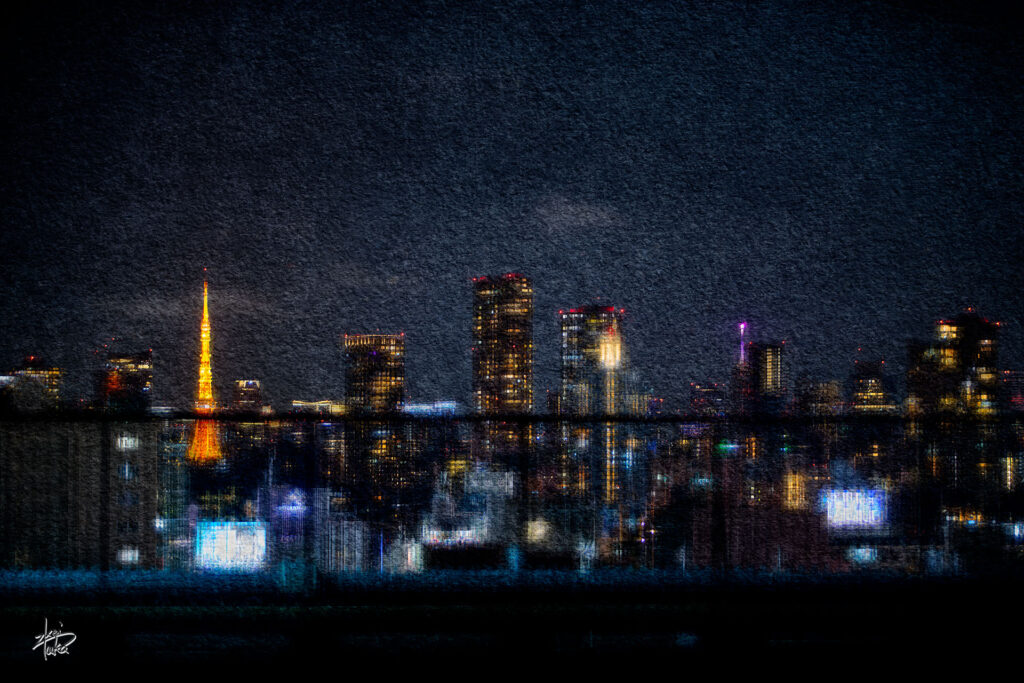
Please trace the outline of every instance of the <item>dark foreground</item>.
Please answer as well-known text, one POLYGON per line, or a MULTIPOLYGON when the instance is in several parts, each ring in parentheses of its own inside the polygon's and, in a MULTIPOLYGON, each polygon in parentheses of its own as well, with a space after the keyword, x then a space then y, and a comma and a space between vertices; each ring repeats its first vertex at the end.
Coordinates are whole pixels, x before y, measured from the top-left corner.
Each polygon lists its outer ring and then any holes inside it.
POLYGON ((824 580, 798 576, 756 575, 734 576, 614 573, 585 576, 570 573, 435 573, 428 577, 350 579, 318 582, 315 590, 292 593, 256 577, 249 582, 202 576, 177 583, 157 575, 86 576, 71 587, 55 585, 55 575, 4 581, 0 614, 0 658, 43 663, 42 649, 32 649, 45 624, 76 635, 67 655, 47 658, 46 666, 105 664, 126 659, 175 661, 210 660, 316 660, 325 657, 367 658, 398 653, 413 655, 527 655, 556 652, 575 655, 639 652, 679 655, 761 651, 824 653, 915 653, 1018 646, 1021 632, 1016 620, 1024 605, 1021 577, 896 578, 876 575, 824 580))

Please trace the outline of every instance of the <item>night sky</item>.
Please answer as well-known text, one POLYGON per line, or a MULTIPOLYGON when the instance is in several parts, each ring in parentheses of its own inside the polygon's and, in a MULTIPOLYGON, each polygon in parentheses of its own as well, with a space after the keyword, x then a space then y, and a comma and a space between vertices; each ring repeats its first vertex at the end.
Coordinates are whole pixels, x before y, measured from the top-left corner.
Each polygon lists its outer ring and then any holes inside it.
POLYGON ((2 323, 0 371, 10 370, 26 352, 40 353, 68 370, 70 396, 86 395, 103 338, 120 337, 122 349, 154 348, 156 403, 187 406, 196 388, 203 267, 209 268, 215 388, 224 399, 232 379, 259 378, 277 408, 292 400, 342 397, 341 333, 405 331, 407 342, 407 392, 410 400, 469 399, 471 276, 518 271, 530 276, 536 292, 536 396, 555 386, 558 370, 557 309, 600 300, 627 309, 626 342, 646 385, 678 407, 691 381, 726 380, 737 353, 736 323, 747 320, 756 339, 786 339, 790 377, 846 378, 857 346, 885 358, 896 375, 904 370, 907 338, 930 336, 933 322, 971 305, 1002 324, 1001 367, 1024 369, 1024 228, 1024 31, 1004 13, 973 14, 966 3, 717 3, 713 9, 664 4, 453 3, 381 8, 359 3, 174 3, 117 11, 34 3, 3 18, 2 323))

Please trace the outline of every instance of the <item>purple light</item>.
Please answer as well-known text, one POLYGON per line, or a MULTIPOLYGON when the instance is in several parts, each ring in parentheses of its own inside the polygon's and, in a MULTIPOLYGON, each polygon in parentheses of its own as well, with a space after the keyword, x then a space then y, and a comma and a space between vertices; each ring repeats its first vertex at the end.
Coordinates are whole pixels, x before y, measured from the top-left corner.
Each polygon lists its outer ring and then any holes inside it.
POLYGON ((745 358, 744 337, 747 324, 746 322, 742 322, 739 324, 740 332, 740 365, 745 364, 745 358))

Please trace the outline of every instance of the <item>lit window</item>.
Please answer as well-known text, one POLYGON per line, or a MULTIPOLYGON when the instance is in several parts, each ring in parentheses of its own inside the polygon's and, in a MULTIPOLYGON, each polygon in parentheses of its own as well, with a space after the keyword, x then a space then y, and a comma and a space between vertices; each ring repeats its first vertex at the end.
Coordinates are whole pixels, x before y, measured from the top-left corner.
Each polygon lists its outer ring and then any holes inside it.
POLYGON ((119 473, 122 479, 126 481, 134 480, 135 476, 135 468, 128 462, 124 462, 119 469, 119 473))
POLYGON ((118 560, 121 565, 137 565, 139 562, 139 550, 137 547, 127 546, 123 546, 118 552, 118 560))

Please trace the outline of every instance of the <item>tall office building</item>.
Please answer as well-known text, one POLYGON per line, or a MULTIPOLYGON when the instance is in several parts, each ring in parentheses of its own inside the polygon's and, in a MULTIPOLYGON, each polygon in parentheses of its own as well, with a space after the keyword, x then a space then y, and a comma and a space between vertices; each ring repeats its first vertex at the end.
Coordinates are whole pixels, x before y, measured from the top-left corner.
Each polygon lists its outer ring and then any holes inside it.
MULTIPOLYGON (((474 295, 473 304, 472 370, 473 409, 482 415, 528 415, 533 408, 533 290, 529 279, 517 272, 494 277, 486 276, 473 278, 474 295)), ((530 426, 488 421, 480 425, 475 442, 477 450, 488 456, 503 452, 513 452, 532 439, 533 430, 530 426)))
POLYGON ((759 393, 765 397, 772 397, 779 396, 785 393, 785 386, 783 372, 783 356, 784 344, 761 344, 751 343, 748 348, 748 354, 751 362, 756 369, 755 375, 759 393))
MULTIPOLYGON (((201 415, 211 415, 215 408, 212 378, 211 355, 211 327, 208 303, 208 284, 204 280, 203 310, 200 331, 200 356, 197 393, 195 403, 196 412, 201 415)), ((220 461, 222 454, 220 444, 220 437, 215 420, 200 418, 194 424, 188 451, 189 460, 198 463, 210 463, 220 461)))
POLYGON ((365 334, 345 335, 343 341, 346 364, 345 385, 347 409, 349 413, 362 414, 392 413, 399 412, 404 404, 405 360, 405 339, 403 334, 365 334))
MULTIPOLYGON (((635 376, 628 368, 627 351, 623 336, 624 309, 595 304, 560 311, 561 343, 561 389, 559 405, 563 415, 645 415, 646 405, 641 406, 635 376)), ((624 425, 609 422, 598 426, 583 424, 562 425, 564 490, 581 492, 587 488, 586 482, 592 479, 600 480, 601 493, 605 503, 618 500, 624 484, 625 469, 629 464, 627 440, 622 436, 630 431, 624 425)))
POLYGON ((796 383, 796 394, 795 407, 800 414, 805 415, 822 416, 837 415, 841 413, 843 408, 841 383, 837 380, 817 382, 804 377, 798 379, 796 383))
POLYGON ((472 372, 474 409, 480 414, 529 413, 533 407, 533 290, 529 280, 522 274, 508 273, 499 277, 474 277, 472 372))
POLYGON ((561 380, 560 409, 565 414, 587 415, 596 414, 617 414, 622 412, 626 386, 622 386, 626 358, 622 335, 622 322, 623 310, 610 306, 589 305, 560 312, 561 332, 561 380))
POLYGON ((934 339, 929 342, 915 341, 908 344, 907 409, 911 414, 941 411, 952 411, 982 416, 995 414, 997 408, 999 391, 997 365, 999 323, 987 320, 970 308, 951 319, 941 320, 936 323, 934 339))
MULTIPOLYGON (((740 361, 734 369, 732 381, 733 412, 740 414, 750 414, 778 412, 784 407, 787 390, 784 366, 784 343, 761 343, 749 341, 742 344, 740 361)), ((744 323, 741 327, 741 340, 746 331, 744 323)))
POLYGON ((109 353, 103 368, 99 375, 97 392, 99 406, 114 411, 143 412, 150 408, 153 371, 153 362, 152 349, 135 353, 109 353))

